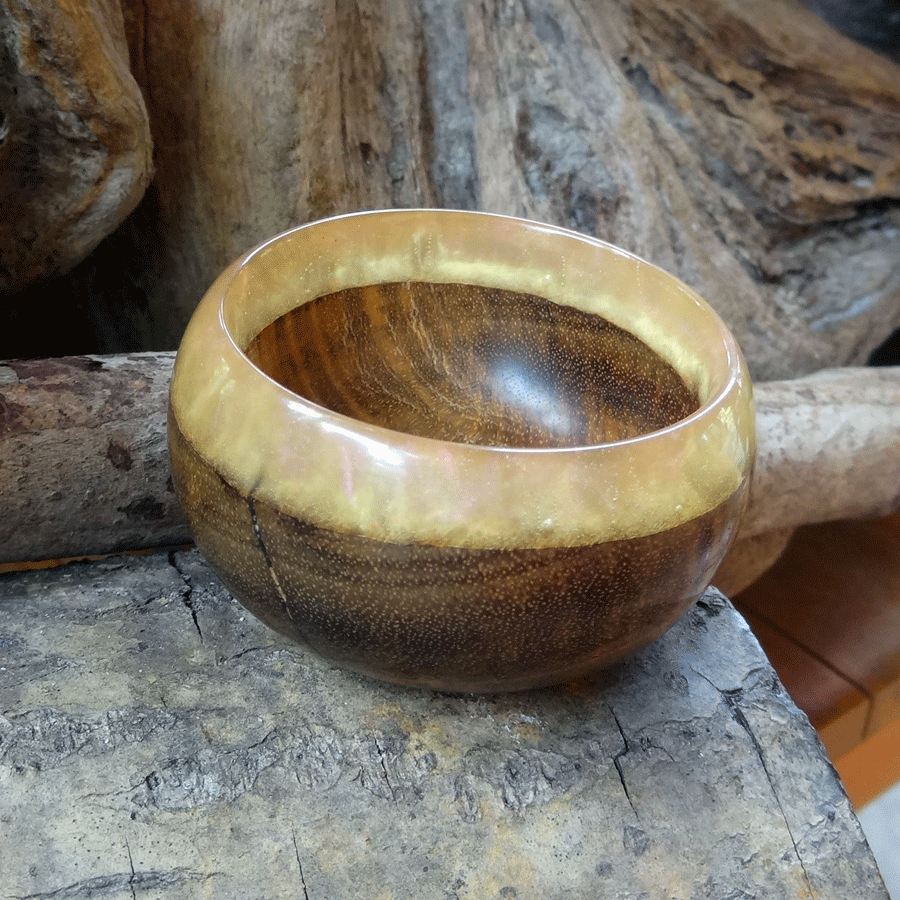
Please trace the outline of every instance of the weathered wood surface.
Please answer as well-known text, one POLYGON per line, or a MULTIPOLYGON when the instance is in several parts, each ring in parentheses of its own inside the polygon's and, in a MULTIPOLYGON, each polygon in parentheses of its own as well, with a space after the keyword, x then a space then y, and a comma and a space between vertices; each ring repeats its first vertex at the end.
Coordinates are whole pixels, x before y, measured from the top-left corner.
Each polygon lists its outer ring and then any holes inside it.
POLYGON ((717 573, 714 583, 732 597, 749 585, 778 559, 797 526, 832 520, 884 516, 900 507, 900 367, 826 369, 804 378, 759 384, 756 389, 759 456, 752 484, 750 501, 736 542, 717 573))
MULTIPOLYGON (((0 535, 0 562, 54 558, 187 543, 190 539, 169 482, 165 424, 167 391, 174 353, 13 361, 0 365, 0 475, 8 516, 0 535)), ((900 449, 900 369, 829 370, 804 379, 756 385, 760 447, 750 503, 739 540, 730 554, 717 584, 733 593, 750 582, 775 560, 796 525, 836 518, 884 514, 900 506, 900 476, 896 462, 900 449)))
POLYGON ((393 688, 334 668, 276 636, 236 605, 195 552, 126 557, 0 577, 0 899, 48 898, 311 898, 341 900, 350 897, 550 900, 601 896, 610 900, 720 900, 725 897, 887 900, 887 896, 851 808, 809 723, 788 698, 744 622, 722 596, 712 591, 667 635, 627 663, 590 681, 554 690, 478 699, 393 688))
POLYGON ((152 175, 152 149, 148 116, 142 95, 131 73, 122 11, 118 0, 81 0, 77 3, 48 2, 44 0, 6 0, 0 6, 0 266, 0 293, 19 291, 36 280, 65 272, 91 252, 137 206, 152 175))
POLYGON ((178 2, 124 1, 133 68, 148 100, 156 148, 157 176, 134 237, 160 347, 173 348, 194 305, 216 275, 247 248, 291 226, 335 213, 376 207, 446 206, 526 216, 600 236, 677 273, 718 309, 738 338, 757 380, 790 378, 830 366, 861 363, 900 323, 900 272, 895 261, 900 222, 900 66, 842 36, 799 4, 780 0, 488 0, 403 0, 342 2, 272 0, 263 10, 246 0, 178 2))
POLYGON ((169 479, 166 427, 166 399, 174 353, 9 361, 0 365, 0 485, 7 514, 0 528, 0 562, 34 560, 188 543, 190 538, 169 479))
POLYGON ((822 371, 806 378, 757 385, 756 391, 760 454, 749 508, 741 529, 745 536, 812 522, 885 515, 900 508, 900 367, 857 369, 846 368, 822 371))

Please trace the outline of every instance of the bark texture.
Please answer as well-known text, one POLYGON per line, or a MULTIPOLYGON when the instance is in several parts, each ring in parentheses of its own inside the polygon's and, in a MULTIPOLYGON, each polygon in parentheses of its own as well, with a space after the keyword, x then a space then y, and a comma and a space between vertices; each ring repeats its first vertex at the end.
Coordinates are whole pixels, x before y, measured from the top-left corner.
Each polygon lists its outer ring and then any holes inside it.
POLYGON ((590 233, 625 247, 681 276, 712 302, 736 334, 758 379, 789 378, 830 366, 862 362, 900 322, 900 270, 895 266, 900 214, 900 66, 842 36, 798 3, 769 0, 642 0, 470 2, 415 0, 249 4, 125 2, 135 72, 149 101, 159 168, 139 242, 145 255, 143 279, 157 320, 159 346, 174 346, 194 305, 217 273, 238 254, 281 230, 316 218, 362 208, 417 206, 463 207, 530 217, 590 233))
POLYGON ((806 378, 758 385, 757 424, 760 436, 759 459, 752 486, 750 505, 740 533, 747 536, 808 523, 889 514, 900 507, 900 367, 873 369, 841 369, 822 371, 806 378))
POLYGON ((134 209, 151 179, 152 150, 147 112, 139 89, 131 74, 122 11, 117 0, 57 3, 46 0, 9 0, 0 7, 0 281, 0 292, 17 292, 37 280, 62 273, 80 261, 134 209))
POLYGON ((337 670, 276 637, 233 601, 195 552, 106 561, 0 577, 0 844, 3 848, 2 900, 100 896, 112 899, 293 897, 344 900, 348 897, 555 900, 573 897, 658 900, 742 897, 888 900, 876 868, 842 788, 805 716, 791 703, 747 627, 723 597, 712 590, 673 630, 633 660, 595 679, 556 690, 481 698, 397 689, 337 670))
POLYGON ((187 543, 191 541, 169 479, 166 427, 166 399, 174 354, 143 354, 111 357, 72 357, 50 360, 20 360, 0 364, 0 480, 8 513, 0 534, 0 562, 38 560, 187 543))
POLYGON ((732 597, 749 585, 776 561, 799 525, 840 519, 885 516, 900 507, 900 367, 825 369, 804 378, 758 384, 756 390, 759 453, 752 483, 750 501, 736 541, 716 575, 715 584, 732 597))

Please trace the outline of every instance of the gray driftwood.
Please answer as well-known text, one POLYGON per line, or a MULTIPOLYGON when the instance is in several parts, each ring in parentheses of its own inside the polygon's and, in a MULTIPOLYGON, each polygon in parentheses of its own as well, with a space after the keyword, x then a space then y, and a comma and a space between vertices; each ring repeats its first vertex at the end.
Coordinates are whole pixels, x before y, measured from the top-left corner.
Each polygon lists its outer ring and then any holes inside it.
POLYGON ((166 400, 174 353, 11 361, 0 364, 0 484, 7 512, 0 529, 0 562, 57 558, 186 543, 190 538, 169 480, 166 428, 166 400))
POLYGON ((889 514, 900 507, 900 367, 825 370, 802 379, 759 384, 756 389, 760 455, 753 481, 751 502, 740 532, 747 536, 812 522, 889 514))
POLYGON ((756 389, 759 456, 753 479, 750 502, 736 542, 716 576, 715 583, 731 597, 750 584, 778 559, 797 526, 844 518, 875 517, 900 509, 900 367, 873 369, 848 368, 824 370, 805 378, 759 384, 756 389))
POLYGON ((73 898, 271 898, 441 900, 604 898, 611 900, 691 900, 756 897, 772 900, 888 900, 846 797, 808 721, 791 703, 743 621, 714 590, 668 634, 634 659, 599 678, 556 690, 479 699, 397 689, 337 669, 284 642, 242 610, 194 552, 115 559, 0 577, 0 899, 7 900, 73 898))

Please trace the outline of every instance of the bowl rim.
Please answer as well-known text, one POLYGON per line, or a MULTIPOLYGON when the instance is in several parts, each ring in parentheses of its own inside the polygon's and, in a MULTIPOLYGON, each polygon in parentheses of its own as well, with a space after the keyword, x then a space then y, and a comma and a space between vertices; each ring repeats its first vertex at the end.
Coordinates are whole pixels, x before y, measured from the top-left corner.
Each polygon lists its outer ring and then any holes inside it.
MULTIPOLYGON (((573 230, 537 222, 520 217, 477 211, 423 207, 405 209, 376 209, 345 213, 311 221, 286 230, 262 242, 237 259, 222 286, 218 304, 221 327, 242 365, 246 364, 296 405, 313 410, 319 417, 388 435, 405 434, 420 441, 457 446, 466 446, 488 453, 543 455, 563 453, 575 453, 660 440, 670 433, 686 427, 717 409, 742 380, 743 358, 735 337, 713 307, 677 276, 631 252, 608 242, 573 230), (729 374, 728 378, 709 400, 701 403, 695 411, 671 424, 633 437, 615 441, 554 447, 525 447, 513 445, 468 444, 398 431, 376 423, 364 422, 316 403, 292 391, 252 362, 235 338, 227 323, 226 306, 231 298, 229 289, 241 271, 250 267, 269 247, 307 229, 344 220, 401 215, 406 213, 475 217, 487 220, 500 220, 576 240, 633 261, 662 275, 691 299, 719 329, 729 374)), ((650 347, 651 351, 658 356, 657 349, 650 347)))
MULTIPOLYGON (((236 259, 209 288, 189 323, 176 358, 170 390, 170 420, 220 478, 247 497, 262 500, 312 524, 398 543, 437 542, 459 547, 524 547, 569 546, 649 534, 680 524, 746 492, 755 454, 756 436, 750 377, 736 340, 711 306, 677 277, 623 249, 575 231, 516 217, 458 210, 404 209, 352 212, 307 223, 273 236, 236 259), (659 356, 684 352, 678 374, 707 378, 698 410, 670 425, 626 440, 573 446, 525 447, 461 443, 422 436, 355 419, 303 398, 263 372, 240 348, 291 306, 284 305, 296 290, 297 274, 277 251, 264 263, 274 246, 318 227, 324 231, 304 238, 303 248, 322 248, 344 226, 407 217, 410 222, 386 239, 405 253, 404 236, 410 236, 417 221, 426 232, 435 218, 480 223, 479 240, 493 223, 498 226, 498 247, 488 250, 505 265, 512 248, 537 254, 524 260, 530 279, 561 249, 555 241, 577 242, 584 257, 570 257, 571 282, 559 291, 591 306, 597 274, 608 276, 612 301, 622 322, 644 317, 641 327, 655 335, 656 345, 626 326, 659 356), (650 315, 663 307, 632 306, 632 287, 641 301, 661 289, 673 297, 667 316, 650 315), (234 293, 251 285, 266 299, 248 312, 235 307, 234 293), (679 330, 668 349, 660 350, 674 322, 679 330), (592 251, 613 255, 607 271, 603 255, 587 266, 592 251), (710 360, 700 352, 709 342, 720 356, 710 360), (265 290, 253 275, 254 266, 263 265, 265 290)), ((343 271, 332 289, 304 283, 297 305, 342 288, 405 278, 344 281, 343 271)), ((370 272, 369 262, 357 263, 348 251, 341 259, 370 272)), ((383 230, 363 234, 364 241, 382 241, 383 230)), ((464 244, 459 230, 447 246, 458 249, 464 244)), ((520 284, 524 276, 517 270, 509 278, 520 284)))

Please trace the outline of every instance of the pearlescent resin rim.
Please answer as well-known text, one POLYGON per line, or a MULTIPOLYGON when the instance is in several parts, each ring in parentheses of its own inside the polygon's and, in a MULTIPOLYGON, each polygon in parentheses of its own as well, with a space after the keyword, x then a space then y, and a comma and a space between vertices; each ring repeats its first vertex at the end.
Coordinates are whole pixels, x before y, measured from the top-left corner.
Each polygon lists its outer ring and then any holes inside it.
POLYGON ((536 548, 584 545, 653 534, 699 517, 726 501, 744 487, 756 446, 749 376, 736 342, 710 306, 676 278, 612 245, 569 231, 524 220, 479 213, 431 210, 363 212, 312 223, 274 237, 235 262, 213 285, 192 318, 177 359, 171 394, 172 413, 188 440, 234 489, 318 526, 397 543, 418 543, 475 548, 536 548), (470 284, 528 293, 600 316, 638 337, 674 368, 699 399, 699 410, 664 429, 614 443, 554 448, 498 447, 446 442, 364 423, 306 400, 263 373, 244 352, 264 327, 300 305, 344 288, 407 281, 470 284))

